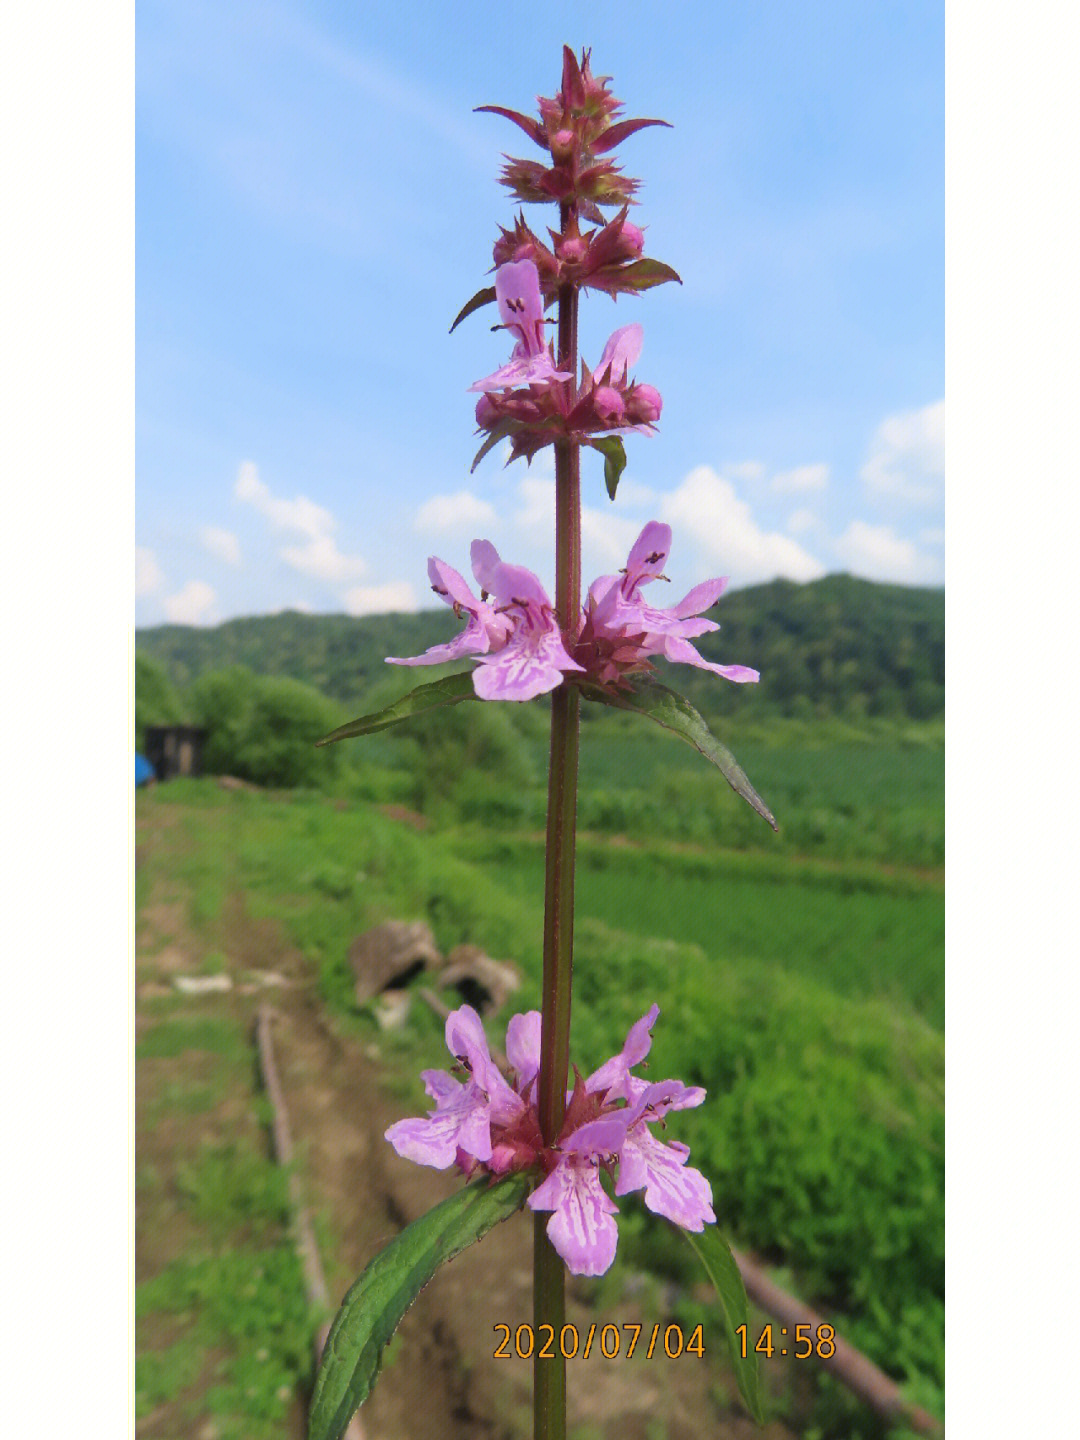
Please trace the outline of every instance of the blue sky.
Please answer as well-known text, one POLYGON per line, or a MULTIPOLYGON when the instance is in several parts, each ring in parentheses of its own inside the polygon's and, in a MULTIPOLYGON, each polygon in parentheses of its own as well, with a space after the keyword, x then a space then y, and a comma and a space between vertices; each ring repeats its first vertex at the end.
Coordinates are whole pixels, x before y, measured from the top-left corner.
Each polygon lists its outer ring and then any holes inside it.
MULTIPOLYGON (((637 375, 665 396, 658 436, 627 438, 628 466, 614 506, 605 498, 600 457, 584 454, 584 577, 618 568, 642 523, 655 516, 674 526, 670 574, 677 587, 725 573, 736 587, 782 575, 801 580, 840 570, 902 583, 944 583, 944 23, 940 4, 565 5, 207 4, 142 0, 136 32, 136 621, 201 623, 288 608, 357 613, 426 607, 429 553, 467 570, 468 541, 480 534, 551 583, 552 483, 550 460, 505 467, 494 453, 468 474, 477 444, 469 384, 507 358, 486 310, 447 334, 452 315, 487 278, 496 228, 515 212, 497 177, 502 153, 534 153, 519 130, 472 107, 491 102, 532 112, 535 95, 557 89, 562 42, 587 46, 631 114, 666 118, 675 128, 643 131, 620 147, 623 167, 644 182, 634 220, 646 228, 646 252, 674 266, 685 280, 637 298, 585 298, 582 355, 595 359, 612 329, 635 318, 646 330, 637 375)), ((554 209, 528 207, 534 229, 554 220, 554 209)))

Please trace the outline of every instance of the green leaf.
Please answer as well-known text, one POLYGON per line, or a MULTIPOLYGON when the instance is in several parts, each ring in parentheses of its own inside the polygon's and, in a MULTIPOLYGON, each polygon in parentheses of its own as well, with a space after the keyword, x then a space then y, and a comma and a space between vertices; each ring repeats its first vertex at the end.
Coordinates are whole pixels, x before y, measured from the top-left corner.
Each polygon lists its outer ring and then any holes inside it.
MULTIPOLYGON (((730 1248, 714 1225, 707 1225, 699 1235, 676 1226, 698 1256, 716 1291, 724 1318, 724 1331, 730 1358, 740 1393, 750 1413, 758 1424, 765 1423, 756 1351, 746 1343, 746 1358, 742 1353, 743 1345, 736 1333, 738 1326, 748 1326, 748 1304, 742 1277, 730 1248)), ((743 1336, 749 1342, 749 1327, 743 1336)))
POLYGON ((682 285, 681 276, 670 266, 655 259, 643 258, 623 267, 616 272, 620 287, 629 282, 635 292, 643 291, 672 280, 682 285))
POLYGON ((450 333, 466 318, 473 312, 496 299, 496 292, 494 286, 480 289, 461 309, 450 328, 450 333))
POLYGON ((589 683, 580 687, 586 699, 642 714, 677 734, 719 768, 731 787, 775 830, 779 828, 773 815, 751 784, 732 754, 712 734, 700 713, 682 696, 649 676, 637 676, 630 690, 610 691, 589 683))
POLYGON ((509 418, 499 421, 491 431, 474 457, 470 469, 470 474, 474 473, 481 460, 488 454, 490 450, 502 440, 508 438, 518 432, 522 427, 521 421, 509 418))
POLYGON ((382 710, 356 718, 315 742, 318 747, 352 737, 376 732, 431 709, 478 698, 472 684, 472 671, 468 671, 447 676, 439 680, 418 686, 382 710))
POLYGON ((622 440, 618 435, 591 439, 588 444, 604 455, 604 469, 605 483, 610 500, 614 501, 619 480, 627 462, 622 440))
POLYGON ((464 1187, 404 1230, 368 1264, 349 1290, 329 1331, 314 1389, 309 1420, 308 1440, 339 1440, 353 1414, 369 1394, 376 1378, 383 1350, 411 1302, 442 1264, 482 1237, 492 1227, 521 1209, 537 1177, 519 1173, 492 1184, 485 1179, 464 1187))

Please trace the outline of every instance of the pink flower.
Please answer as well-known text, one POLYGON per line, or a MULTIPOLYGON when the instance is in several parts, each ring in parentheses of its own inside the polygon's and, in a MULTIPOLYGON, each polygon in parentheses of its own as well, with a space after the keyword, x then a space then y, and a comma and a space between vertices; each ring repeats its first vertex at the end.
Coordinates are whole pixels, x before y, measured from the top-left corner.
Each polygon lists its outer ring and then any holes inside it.
POLYGON ((629 430, 646 434, 653 433, 662 408, 662 399, 655 387, 631 383, 628 370, 639 360, 643 344, 643 327, 636 322, 614 331, 606 343, 598 365, 567 422, 572 426, 576 423, 584 430, 629 430))
POLYGON ((543 303, 537 266, 530 258, 501 265, 496 272, 495 289, 499 312, 505 327, 517 338, 510 360, 491 375, 470 385, 469 390, 484 392, 534 384, 573 379, 572 372, 557 371, 544 335, 543 303))
MULTIPOLYGON (((465 630, 452 641, 432 647, 420 656, 404 658, 387 656, 387 663, 413 666, 446 663, 471 655, 477 655, 504 647, 512 627, 512 620, 496 613, 495 608, 486 602, 486 591, 478 600, 460 573, 437 557, 429 557, 428 568, 432 591, 453 608, 459 619, 464 613, 470 617, 465 630)), ((479 583, 499 562, 498 553, 489 541, 475 540, 471 548, 472 569, 479 583)))
POLYGON ((495 1175, 540 1168, 545 1176, 527 1200, 533 1211, 551 1211, 547 1234, 573 1274, 599 1275, 609 1268, 617 1248, 616 1206, 601 1183, 600 1171, 615 1175, 615 1196, 643 1190, 646 1207, 695 1232, 715 1221, 709 1184, 701 1173, 687 1165, 688 1149, 683 1143, 659 1141, 649 1128, 670 1112, 700 1105, 705 1090, 671 1079, 649 1084, 630 1072, 647 1057, 659 1008, 654 1005, 631 1029, 621 1052, 583 1081, 579 1075, 569 1096, 563 1129, 554 1147, 544 1146, 537 1113, 537 1078, 540 1062, 541 1016, 535 1011, 513 1017, 507 1029, 506 1052, 512 1079, 507 1083, 493 1062, 476 1012, 466 1005, 447 1018, 447 1044, 468 1077, 464 1083, 444 1071, 423 1071, 424 1086, 437 1104, 426 1119, 404 1120, 390 1127, 385 1136, 403 1158, 445 1169, 456 1163, 467 1176, 483 1170, 495 1175))
POLYGON ((500 564, 491 571, 491 589, 502 613, 511 620, 513 628, 508 641, 497 654, 482 656, 473 677, 474 688, 479 698, 524 701, 555 689, 561 682, 566 671, 584 669, 566 651, 551 603, 538 578, 526 568, 500 564))
MULTIPOLYGON (((662 400, 656 388, 630 380, 629 371, 640 356, 643 340, 642 326, 636 323, 617 329, 608 339, 594 373, 582 364, 583 379, 580 388, 531 382, 528 387, 502 391, 493 386, 484 392, 475 410, 480 430, 501 431, 511 442, 510 459, 529 458, 559 438, 580 439, 590 435, 626 432, 653 433, 662 408, 662 400)), ((501 383, 519 383, 506 379, 510 367, 503 367, 501 383)))
POLYGON ((492 1159, 491 1124, 508 1125, 525 1111, 525 1104, 506 1082, 492 1060, 478 1013, 466 1004, 446 1017, 446 1045, 470 1077, 463 1083, 444 1071, 422 1071, 426 1091, 437 1103, 427 1120, 403 1120, 391 1126, 384 1135, 403 1158, 444 1170, 455 1162, 459 1149, 480 1163, 492 1159))
POLYGON ((474 540, 471 549, 472 569, 482 591, 479 600, 456 570, 434 556, 428 562, 435 592, 453 606, 456 614, 470 616, 466 629, 451 642, 433 647, 415 658, 388 657, 387 663, 410 665, 439 664, 471 656, 481 662, 473 673, 474 690, 480 699, 525 701, 552 690, 561 683, 565 672, 584 669, 566 650, 551 603, 539 580, 529 569, 502 563, 494 546, 487 540, 474 540))
POLYGON ((591 677, 603 684, 617 683, 627 674, 650 668, 650 657, 660 655, 675 663, 685 663, 710 671, 736 683, 757 682, 760 673, 743 665, 721 665, 706 661, 690 643, 690 639, 720 628, 700 615, 717 601, 728 584, 727 577, 701 582, 673 607, 662 609, 649 605, 641 594, 644 586, 664 577, 662 571, 670 550, 672 536, 670 526, 653 520, 645 526, 631 550, 624 570, 618 575, 600 576, 590 587, 584 613, 585 620, 575 652, 584 660, 591 677))

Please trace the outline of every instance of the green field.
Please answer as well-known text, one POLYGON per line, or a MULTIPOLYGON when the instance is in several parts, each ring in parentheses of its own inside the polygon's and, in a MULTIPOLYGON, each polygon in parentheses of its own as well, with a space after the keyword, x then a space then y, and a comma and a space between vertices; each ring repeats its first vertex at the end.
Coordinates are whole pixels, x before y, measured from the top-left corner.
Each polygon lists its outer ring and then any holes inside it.
MULTIPOLYGON (((779 1266, 787 1285, 837 1318, 839 1330, 905 1384, 911 1397, 940 1412, 943 1374, 943 789, 939 725, 860 733, 819 726, 810 745, 806 728, 785 720, 727 739, 782 823, 776 837, 689 748, 607 714, 584 729, 572 1053, 585 1071, 619 1047, 629 1024, 655 1001, 661 1008, 649 1070, 706 1086, 708 1101, 680 1119, 678 1133, 713 1183, 719 1221, 728 1236, 779 1266)), ((541 966, 543 762, 541 727, 531 719, 510 725, 494 707, 462 706, 451 716, 485 716, 481 737, 452 721, 417 735, 351 742, 331 791, 222 793, 212 781, 173 783, 139 802, 175 810, 185 854, 173 878, 211 955, 228 895, 239 891, 254 922, 276 924, 308 960, 326 1005, 340 1023, 370 1038, 373 1021, 355 1007, 346 956, 352 937, 385 918, 426 918, 444 951, 465 940, 516 963, 526 978, 518 1009, 538 1005, 541 966), (468 780, 462 751, 471 745, 493 751, 486 775, 468 780), (424 815, 424 830, 381 812, 386 804, 411 804, 424 815), (507 755, 516 781, 499 779, 507 755)), ((625 1206, 619 1260, 692 1282, 684 1250, 641 1211, 625 1206)), ((805 1433, 851 1436, 882 1433, 866 1413, 822 1376, 805 1433)), ((394 1042, 408 1070, 442 1062, 439 1027, 420 1007, 394 1042)))

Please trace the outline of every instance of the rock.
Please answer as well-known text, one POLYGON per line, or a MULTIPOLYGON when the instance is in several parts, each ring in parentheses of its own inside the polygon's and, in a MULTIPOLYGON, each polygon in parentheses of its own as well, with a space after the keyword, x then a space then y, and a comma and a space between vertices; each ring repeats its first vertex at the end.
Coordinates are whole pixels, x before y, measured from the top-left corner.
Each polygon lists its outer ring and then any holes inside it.
POLYGON ((230 775, 218 775, 218 787, 229 791, 254 793, 261 788, 252 783, 230 775))
POLYGON ((287 987, 293 983, 279 972, 255 969, 249 972, 256 985, 264 987, 287 987))
POLYGON ((380 1029, 385 1030, 401 1029, 406 1023, 410 1009, 411 997, 407 990, 392 988, 385 991, 377 997, 373 1007, 374 1017, 380 1029))
POLYGON ((472 1005, 480 1014, 498 1010, 521 985, 520 975, 512 963, 497 961, 488 956, 477 946, 464 944, 456 947, 447 958, 446 965, 439 978, 440 987, 452 987, 458 991, 464 1003, 472 1005))
POLYGON ((348 959, 355 978, 355 994, 357 1003, 363 1005, 376 995, 390 988, 403 988, 413 976, 426 969, 442 967, 442 958, 429 927, 424 921, 389 921, 356 938, 350 947, 348 959))
POLYGON ((196 995, 224 992, 232 989, 232 980, 228 974, 216 974, 204 976, 187 976, 181 975, 173 977, 173 983, 176 989, 185 995, 196 995))

